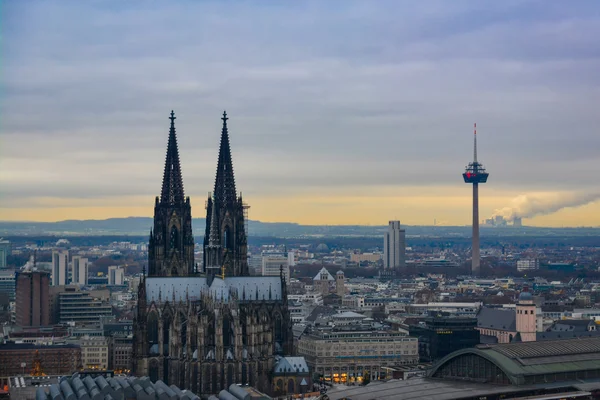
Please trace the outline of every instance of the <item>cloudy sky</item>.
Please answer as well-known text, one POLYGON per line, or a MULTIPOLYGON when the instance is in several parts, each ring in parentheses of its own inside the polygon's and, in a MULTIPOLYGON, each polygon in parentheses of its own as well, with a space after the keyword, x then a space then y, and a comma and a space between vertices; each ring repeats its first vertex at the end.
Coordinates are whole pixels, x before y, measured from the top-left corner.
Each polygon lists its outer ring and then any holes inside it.
MULTIPOLYGON (((192 199, 194 216, 204 216, 204 201, 214 182, 222 110, 227 109, 237 186, 251 206, 251 219, 326 224, 385 224, 391 218, 410 224, 469 224, 471 188, 462 182, 461 173, 472 156, 472 124, 478 122, 479 158, 491 173, 488 183, 480 189, 481 218, 509 205, 516 196, 581 196, 594 199, 600 183, 600 43, 600 4, 595 0, 570 1, 399 1, 65 1, 2 1, 1 22, 2 99, 0 124, 0 220, 30 220, 45 221, 152 215, 154 196, 159 193, 167 139, 170 109, 174 109, 186 192, 192 199)), ((600 225, 600 201, 525 220, 532 225, 600 225)))

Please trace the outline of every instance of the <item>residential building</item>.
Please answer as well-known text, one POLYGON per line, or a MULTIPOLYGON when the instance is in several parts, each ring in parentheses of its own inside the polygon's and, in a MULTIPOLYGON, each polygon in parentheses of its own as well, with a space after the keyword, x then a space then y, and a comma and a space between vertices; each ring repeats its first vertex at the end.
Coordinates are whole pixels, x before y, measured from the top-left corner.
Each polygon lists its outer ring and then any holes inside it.
POLYGON ((41 271, 29 271, 17 274, 16 285, 16 325, 25 327, 46 326, 50 325, 50 310, 49 289, 50 279, 48 273, 41 271))
POLYGON ((0 269, 4 269, 8 267, 7 261, 7 257, 11 254, 11 245, 9 241, 2 238, 0 238, 0 269))
POLYGON ((112 336, 116 335, 123 336, 128 336, 133 335, 133 320, 122 320, 124 321, 112 322, 107 322, 102 324, 103 329, 104 333, 104 336, 112 336))
POLYGON ((71 284, 77 284, 83 286, 88 285, 88 259, 78 256, 73 256, 71 263, 71 284))
POLYGON ((406 310, 407 313, 416 314, 426 314, 444 312, 454 315, 461 316, 476 316, 483 304, 482 302, 450 302, 446 303, 442 302, 430 302, 425 304, 413 304, 407 305, 406 310))
POLYGON ((308 292, 304 294, 289 294, 286 298, 290 301, 304 302, 308 302, 312 303, 316 305, 323 305, 323 295, 319 292, 308 292))
POLYGON ((539 259, 523 259, 517 261, 517 270, 520 272, 534 270, 538 270, 539 268, 539 259))
POLYGON ((475 346, 480 343, 480 332, 476 329, 477 323, 477 318, 446 317, 440 316, 432 316, 417 324, 409 325, 409 332, 411 336, 419 338, 418 339, 420 361, 429 362, 437 360, 455 351, 475 346))
POLYGON ((88 292, 79 290, 75 287, 70 286, 65 288, 65 291, 58 293, 58 315, 60 323, 98 323, 104 317, 108 317, 112 316, 112 309, 111 305, 99 298, 93 296, 88 292))
POLYGON ((288 266, 292 267, 297 265, 297 254, 296 252, 292 250, 287 253, 288 262, 288 266))
POLYGON ((117 373, 123 373, 127 374, 131 371, 132 367, 133 339, 132 335, 127 336, 115 335, 109 338, 109 368, 117 373))
POLYGON ((9 270, 0 271, 0 294, 4 294, 8 297, 8 301, 13 302, 15 301, 16 290, 16 276, 15 271, 9 270))
POLYGON ((279 276, 283 272, 284 277, 287 283, 289 283, 290 276, 289 259, 283 254, 274 254, 264 253, 262 256, 262 276, 279 276))
POLYGON ((304 356, 311 370, 326 381, 334 383, 360 383, 367 373, 372 381, 385 377, 385 367, 399 365, 410 365, 418 363, 419 359, 417 338, 407 336, 403 333, 394 331, 360 330, 319 330, 309 327, 298 341, 298 354, 304 356))
POLYGON ((350 255, 350 261, 358 263, 365 262, 369 262, 373 263, 378 261, 382 259, 383 255, 380 253, 368 253, 354 254, 354 253, 350 255))
POLYGON ((52 286, 63 286, 67 284, 67 270, 68 264, 69 254, 68 250, 55 250, 52 254, 52 286))
POLYGON ((56 345, 46 345, 38 346, 33 344, 23 343, 5 343, 0 346, 0 377, 7 377, 26 374, 32 374, 39 371, 47 375, 60 375, 71 374, 77 371, 81 368, 81 347, 72 344, 56 345))
POLYGON ((82 367, 86 370, 107 370, 109 361, 109 338, 102 336, 99 337, 83 336, 77 342, 81 348, 81 357, 82 367))
POLYGON ((124 283, 124 268, 119 266, 109 266, 108 271, 108 285, 123 285, 124 283))
POLYGON ((401 228, 400 221, 389 221, 388 231, 384 235, 384 268, 389 269, 405 267, 406 263, 405 253, 406 249, 405 234, 405 230, 401 228))

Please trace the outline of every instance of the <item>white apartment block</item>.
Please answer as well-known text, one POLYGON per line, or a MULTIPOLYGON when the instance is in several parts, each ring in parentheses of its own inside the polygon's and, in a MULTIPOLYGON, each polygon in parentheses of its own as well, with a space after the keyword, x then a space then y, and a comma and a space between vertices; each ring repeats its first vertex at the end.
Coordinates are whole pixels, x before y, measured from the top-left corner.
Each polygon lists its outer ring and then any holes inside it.
POLYGON ((110 266, 108 269, 108 285, 123 285, 124 283, 124 268, 119 266, 110 266))
POLYGON ((517 270, 521 272, 523 271, 534 270, 538 270, 539 268, 539 260, 537 259, 523 259, 517 261, 517 270))
POLYGON ((73 256, 71 263, 71 284, 77 284, 83 286, 88 285, 88 270, 89 264, 87 258, 83 258, 79 256, 73 256))
POLYGON ((290 271, 288 262, 288 258, 284 255, 274 254, 269 254, 267 253, 262 255, 262 276, 280 276, 282 267, 283 269, 283 274, 287 283, 289 284, 290 275, 290 271))
POLYGON ((63 286, 67 284, 67 270, 69 263, 69 252, 66 250, 55 250, 52 254, 52 286, 63 286))
POLYGON ((81 347, 82 365, 84 369, 101 370, 108 370, 109 356, 108 352, 109 348, 109 338, 102 336, 84 336, 79 339, 78 343, 81 347))

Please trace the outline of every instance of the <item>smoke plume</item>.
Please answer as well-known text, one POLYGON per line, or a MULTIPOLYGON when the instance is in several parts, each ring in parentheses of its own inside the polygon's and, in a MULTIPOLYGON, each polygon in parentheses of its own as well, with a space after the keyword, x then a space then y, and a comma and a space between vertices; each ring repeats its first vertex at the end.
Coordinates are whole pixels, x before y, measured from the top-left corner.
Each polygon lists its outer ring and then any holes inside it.
POLYGON ((594 202, 600 198, 600 192, 590 193, 583 193, 533 193, 520 195, 511 200, 510 206, 495 210, 493 216, 502 216, 507 220, 511 221, 518 217, 523 218, 529 218, 540 215, 550 214, 558 211, 564 208, 582 206, 594 202))

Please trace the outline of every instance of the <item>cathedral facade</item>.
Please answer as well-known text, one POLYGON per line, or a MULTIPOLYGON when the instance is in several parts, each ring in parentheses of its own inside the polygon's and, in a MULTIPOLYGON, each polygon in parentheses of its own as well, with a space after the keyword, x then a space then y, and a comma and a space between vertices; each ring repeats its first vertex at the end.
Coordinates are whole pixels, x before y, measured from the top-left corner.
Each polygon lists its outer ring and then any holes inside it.
POLYGON ((149 376, 153 381, 160 380, 204 395, 217 393, 233 384, 246 384, 268 393, 273 392, 273 369, 279 356, 290 355, 294 352, 286 285, 283 274, 279 277, 249 276, 247 258, 247 241, 242 197, 236 191, 227 124, 228 117, 224 114, 214 191, 207 201, 206 229, 203 246, 204 262, 201 269, 194 262, 194 239, 192 235, 190 198, 184 196, 183 182, 175 132, 175 116, 172 112, 161 195, 155 199, 154 225, 150 233, 149 246, 148 275, 142 277, 138 290, 138 302, 134 323, 134 374, 149 376))

